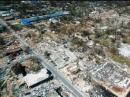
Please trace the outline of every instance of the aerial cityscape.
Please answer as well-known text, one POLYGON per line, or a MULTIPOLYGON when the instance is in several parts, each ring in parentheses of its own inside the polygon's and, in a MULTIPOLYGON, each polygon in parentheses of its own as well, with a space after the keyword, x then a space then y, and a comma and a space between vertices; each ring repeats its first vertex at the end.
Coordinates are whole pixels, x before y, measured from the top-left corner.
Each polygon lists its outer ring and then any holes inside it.
POLYGON ((69 1, 65 0, 61 1, 33 0, 0 0, 0 97, 130 97, 130 1, 69 1))

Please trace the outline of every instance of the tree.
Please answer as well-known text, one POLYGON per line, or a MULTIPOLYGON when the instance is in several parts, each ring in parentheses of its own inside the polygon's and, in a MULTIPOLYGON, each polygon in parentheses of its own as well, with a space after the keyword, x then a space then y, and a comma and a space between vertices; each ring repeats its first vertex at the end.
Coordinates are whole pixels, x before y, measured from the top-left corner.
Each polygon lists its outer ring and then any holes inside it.
POLYGON ((0 45, 4 45, 5 43, 5 42, 2 36, 0 36, 0 45))

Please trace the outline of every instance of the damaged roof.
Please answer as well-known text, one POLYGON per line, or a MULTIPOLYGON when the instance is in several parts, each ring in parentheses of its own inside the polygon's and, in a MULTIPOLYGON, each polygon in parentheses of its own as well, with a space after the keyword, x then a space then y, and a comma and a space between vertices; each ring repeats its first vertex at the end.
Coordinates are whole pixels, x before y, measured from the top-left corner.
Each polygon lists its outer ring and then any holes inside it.
POLYGON ((93 81, 97 83, 97 84, 103 86, 101 87, 107 88, 105 89, 111 92, 115 95, 119 97, 126 97, 130 90, 130 74, 127 70, 120 67, 121 66, 112 62, 109 62, 104 64, 103 65, 98 67, 97 69, 97 67, 90 71, 91 75, 93 81))

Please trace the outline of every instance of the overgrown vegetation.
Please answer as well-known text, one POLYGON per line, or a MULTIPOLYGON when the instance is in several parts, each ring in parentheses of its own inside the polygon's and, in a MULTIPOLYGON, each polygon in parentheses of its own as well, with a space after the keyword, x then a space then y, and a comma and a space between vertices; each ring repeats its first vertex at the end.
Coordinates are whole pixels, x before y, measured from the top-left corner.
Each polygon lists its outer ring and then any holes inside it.
POLYGON ((106 52, 108 56, 109 57, 115 61, 120 63, 123 64, 127 64, 130 68, 130 62, 129 58, 122 56, 116 53, 114 52, 116 51, 113 51, 109 49, 109 50, 106 51, 106 52))
POLYGON ((100 39, 99 42, 100 44, 106 47, 108 47, 112 45, 112 43, 110 39, 100 39))
POLYGON ((85 45, 84 41, 83 41, 80 39, 76 37, 74 37, 71 42, 72 42, 72 46, 82 47, 81 46, 83 47, 85 45))

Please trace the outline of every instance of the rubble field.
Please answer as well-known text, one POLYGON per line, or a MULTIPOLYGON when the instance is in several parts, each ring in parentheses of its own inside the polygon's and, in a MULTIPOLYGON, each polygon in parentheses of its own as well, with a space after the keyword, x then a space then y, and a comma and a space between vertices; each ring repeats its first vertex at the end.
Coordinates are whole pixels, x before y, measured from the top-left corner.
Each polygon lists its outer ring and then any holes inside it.
POLYGON ((84 1, 49 1, 35 0, 29 1, 21 0, 23 1, 11 2, 2 2, 3 5, 0 5, 0 97, 130 97, 130 30, 130 2, 128 1, 84 1))

